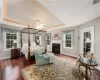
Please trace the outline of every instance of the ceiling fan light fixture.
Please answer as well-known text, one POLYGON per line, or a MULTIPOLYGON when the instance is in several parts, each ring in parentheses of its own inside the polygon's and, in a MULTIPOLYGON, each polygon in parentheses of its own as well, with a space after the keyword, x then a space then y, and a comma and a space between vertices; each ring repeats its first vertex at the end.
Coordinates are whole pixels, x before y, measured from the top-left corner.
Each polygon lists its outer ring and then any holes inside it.
POLYGON ((39 19, 36 23, 36 28, 39 29, 43 28, 44 26, 44 24, 40 24, 39 21, 40 23, 39 19))
POLYGON ((37 29, 41 29, 43 27, 41 26, 36 26, 37 29))

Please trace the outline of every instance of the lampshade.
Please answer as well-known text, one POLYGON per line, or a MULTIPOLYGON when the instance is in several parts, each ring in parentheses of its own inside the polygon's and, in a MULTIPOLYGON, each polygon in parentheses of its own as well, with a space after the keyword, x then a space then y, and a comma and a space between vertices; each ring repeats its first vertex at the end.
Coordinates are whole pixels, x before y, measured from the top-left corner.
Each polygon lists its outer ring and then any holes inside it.
POLYGON ((14 40, 13 43, 17 43, 17 40, 14 40))
POLYGON ((39 42, 39 40, 36 41, 39 42))
POLYGON ((41 29, 43 27, 39 25, 40 26, 35 27, 38 29, 41 29))
POLYGON ((86 43, 91 43, 91 42, 90 38, 86 38, 86 43))

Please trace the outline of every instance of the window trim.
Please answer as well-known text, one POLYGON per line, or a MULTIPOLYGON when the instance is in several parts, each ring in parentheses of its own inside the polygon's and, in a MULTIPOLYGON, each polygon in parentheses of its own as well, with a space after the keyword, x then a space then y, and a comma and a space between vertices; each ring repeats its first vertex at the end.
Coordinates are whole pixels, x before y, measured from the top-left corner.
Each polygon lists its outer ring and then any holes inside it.
POLYGON ((64 33, 64 40, 63 47, 68 49, 72 49, 73 47, 73 32, 72 31, 70 32, 66 33, 68 32, 64 33), (65 38, 67 34, 71 34, 71 47, 66 47, 65 44, 65 38))
MULTIPOLYGON (((41 46, 41 40, 42 40, 41 35, 35 35, 35 38, 36 38, 36 36, 39 36, 39 42, 40 44, 38 46, 41 46)), ((36 40, 36 39, 35 39, 36 40)))
POLYGON ((46 43, 47 45, 51 45, 51 38, 51 33, 47 33, 46 39, 46 43), (49 39, 49 44, 47 44, 47 39, 48 41, 49 39), (50 37, 48 40, 47 38, 48 35, 50 37))
POLYGON ((17 36, 17 49, 19 46, 19 35, 18 37, 19 32, 15 33, 5 32, 6 31, 3 32, 4 36, 4 51, 9 51, 13 48, 6 48, 6 37, 8 33, 12 34, 16 34, 17 36))

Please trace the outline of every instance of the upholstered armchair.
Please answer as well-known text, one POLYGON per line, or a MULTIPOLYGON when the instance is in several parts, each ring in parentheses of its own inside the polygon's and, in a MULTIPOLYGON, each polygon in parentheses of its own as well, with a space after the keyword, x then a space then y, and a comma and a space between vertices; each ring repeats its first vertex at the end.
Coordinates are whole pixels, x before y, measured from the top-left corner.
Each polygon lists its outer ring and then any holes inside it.
MULTIPOLYGON (((84 68, 85 65, 79 62, 78 59, 84 57, 89 59, 90 60, 95 60, 95 57, 93 53, 86 53, 82 54, 79 54, 79 57, 77 59, 76 64, 79 68, 79 72, 80 71, 80 67, 83 66, 84 68)), ((89 67, 90 74, 92 74, 91 70, 94 70, 89 67)))
POLYGON ((41 54, 43 53, 39 54, 38 53, 36 54, 35 55, 35 59, 36 65, 41 65, 53 63, 55 59, 55 55, 54 57, 53 53, 48 53, 50 54, 45 53, 47 54, 41 54))

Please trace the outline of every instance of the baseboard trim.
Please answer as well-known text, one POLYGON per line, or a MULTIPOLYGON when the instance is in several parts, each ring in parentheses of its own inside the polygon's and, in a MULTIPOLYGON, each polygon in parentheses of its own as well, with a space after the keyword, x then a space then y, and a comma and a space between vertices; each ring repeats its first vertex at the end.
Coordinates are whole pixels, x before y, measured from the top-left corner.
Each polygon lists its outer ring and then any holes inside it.
POLYGON ((8 57, 4 57, 0 58, 0 60, 3 60, 11 58, 9 55, 8 57))
MULTIPOLYGON (((70 54, 62 53, 60 54, 64 55, 69 56, 76 58, 78 57, 78 56, 70 54)), ((94 68, 96 68, 96 69, 100 71, 100 66, 98 66, 94 68)))
POLYGON ((78 56, 70 54, 62 53, 60 53, 67 56, 71 56, 72 57, 77 58, 78 56))

